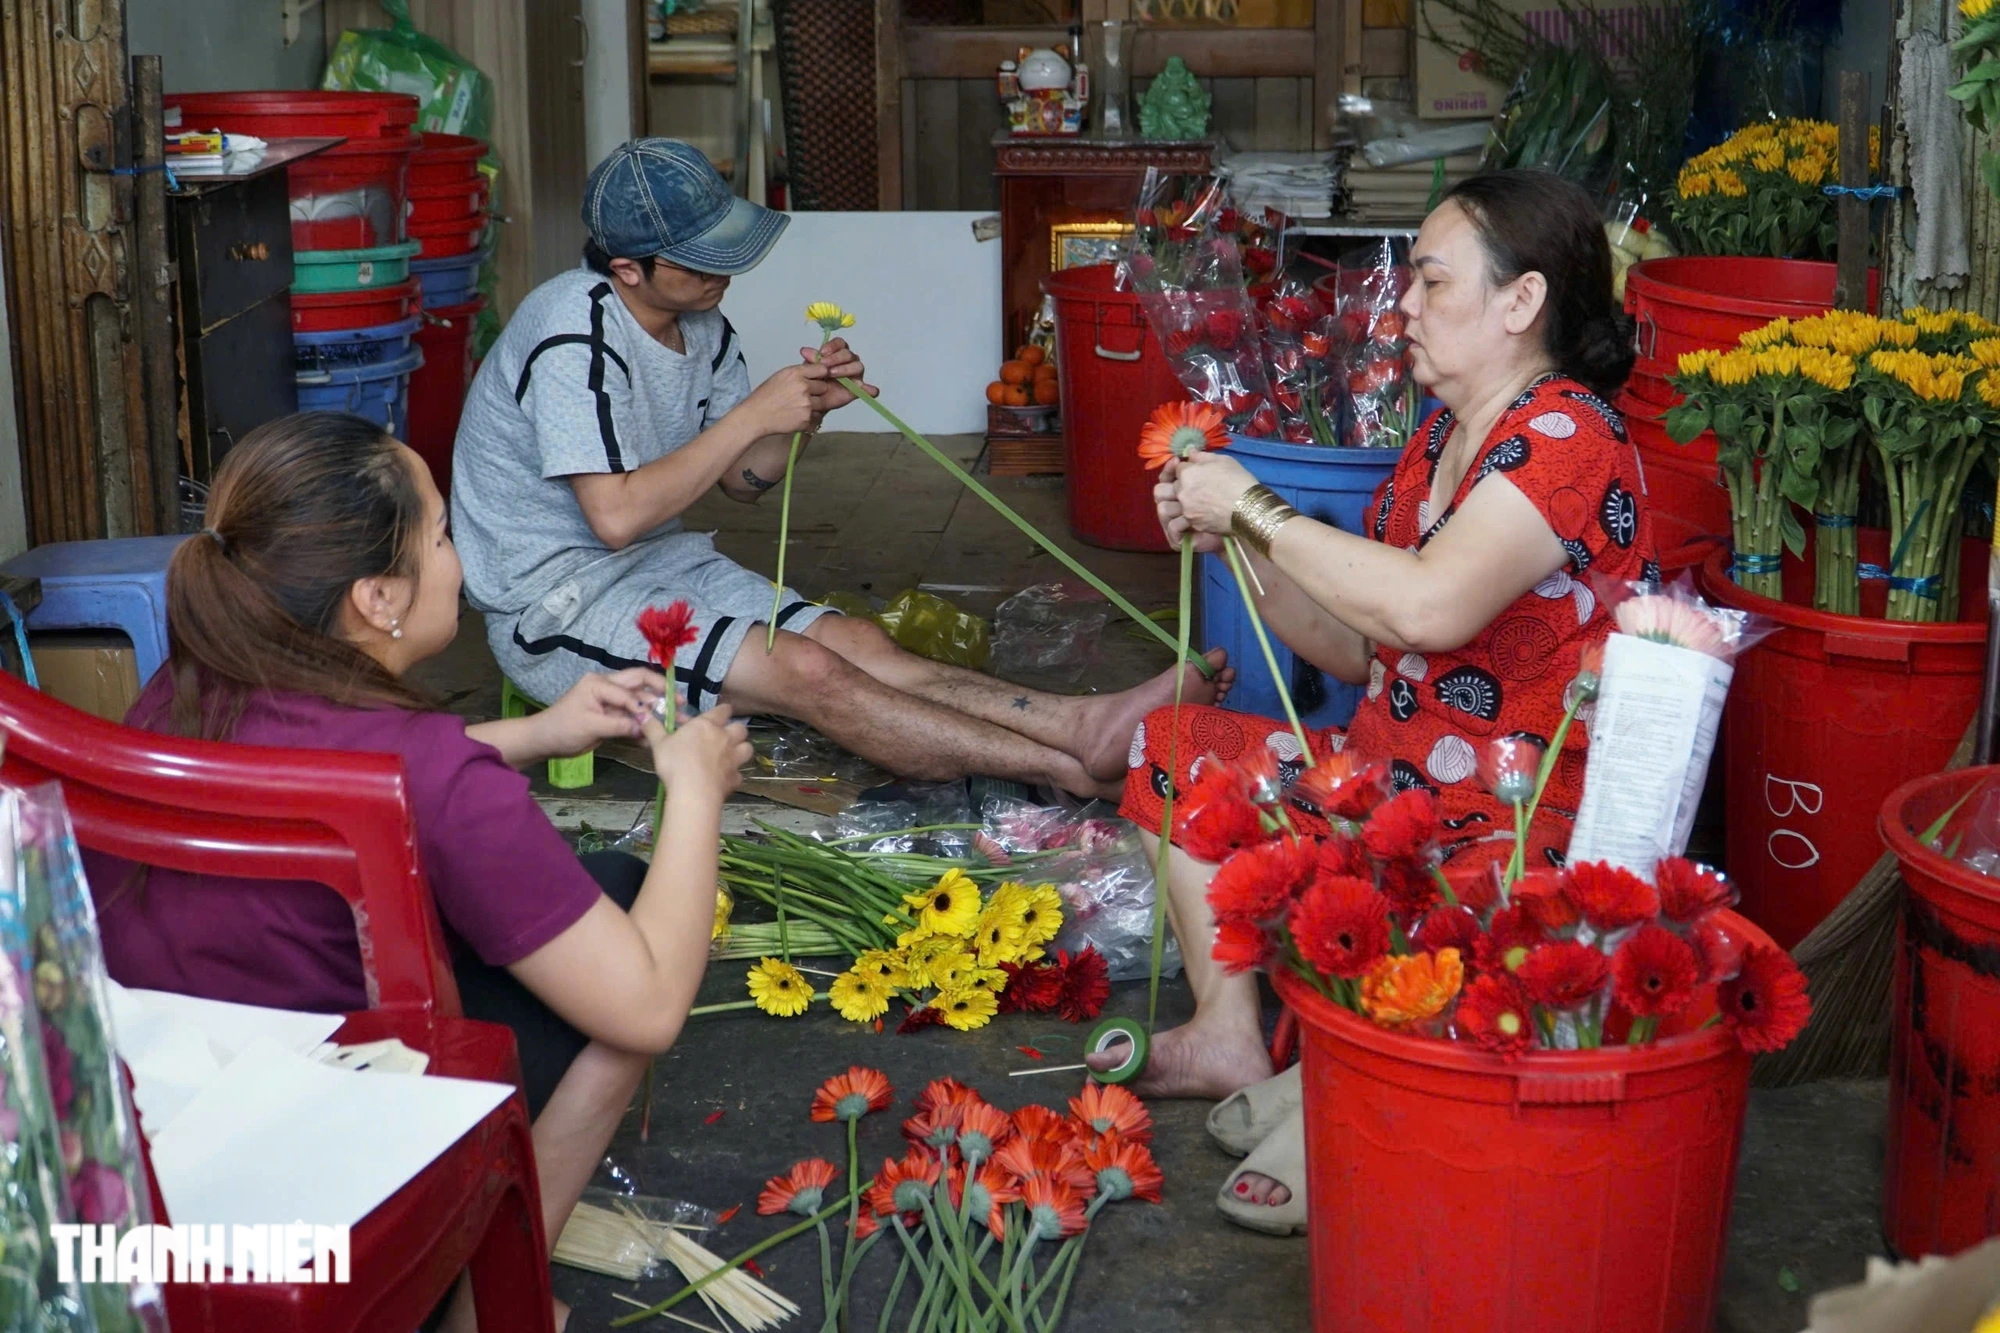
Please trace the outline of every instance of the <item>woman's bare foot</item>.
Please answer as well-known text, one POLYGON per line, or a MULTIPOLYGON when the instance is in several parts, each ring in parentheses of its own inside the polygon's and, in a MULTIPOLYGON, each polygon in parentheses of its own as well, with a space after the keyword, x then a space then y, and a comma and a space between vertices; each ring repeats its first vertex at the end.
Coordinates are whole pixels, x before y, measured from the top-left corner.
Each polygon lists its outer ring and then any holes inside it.
POLYGON ((566 1327, 571 1314, 571 1308, 559 1299, 553 1299, 553 1326, 556 1333, 565 1333, 566 1327))
MULTIPOLYGON (((1128 769, 1132 735, 1150 712, 1173 705, 1177 674, 1171 668, 1146 683, 1123 692, 1093 700, 1074 753, 1095 780, 1122 783, 1128 769)), ((1188 705, 1218 705, 1225 700, 1235 678, 1235 670, 1227 665, 1227 650, 1216 648, 1203 656, 1218 672, 1213 680, 1206 678, 1191 664, 1180 668, 1187 678, 1181 700, 1188 705)))
MULTIPOLYGON (((1271 1077, 1273 1071, 1269 1056, 1255 1030, 1215 1031, 1193 1022, 1160 1034, 1151 1043, 1146 1070, 1131 1088, 1140 1096, 1201 1098, 1219 1100, 1249 1085, 1271 1077)), ((1086 1062, 1097 1069, 1115 1068, 1129 1054, 1121 1047, 1115 1046, 1103 1053, 1086 1055, 1086 1062)))
POLYGON ((1273 1178, 1257 1173, 1244 1171, 1238 1177, 1232 1192, 1243 1202, 1278 1207, 1290 1202, 1291 1193, 1288 1187, 1273 1178))

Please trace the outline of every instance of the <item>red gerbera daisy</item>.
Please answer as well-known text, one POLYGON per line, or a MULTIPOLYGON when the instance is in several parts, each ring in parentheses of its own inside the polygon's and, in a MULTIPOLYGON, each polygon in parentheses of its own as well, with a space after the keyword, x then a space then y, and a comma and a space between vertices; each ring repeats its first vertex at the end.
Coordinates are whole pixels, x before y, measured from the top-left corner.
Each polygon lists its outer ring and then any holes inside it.
POLYGON ((931 1026, 942 1024, 942 1013, 935 1005, 924 1003, 910 1008, 897 1027, 898 1034, 909 1034, 931 1026))
POLYGON ((1554 936, 1568 934, 1581 922, 1582 917, 1563 889, 1563 879, 1552 872, 1542 871, 1524 875, 1512 888, 1510 896, 1512 902, 1522 908, 1527 919, 1547 935, 1554 936))
POLYGON ((1073 1023, 1095 1019, 1100 1015, 1109 994, 1108 964, 1093 946, 1087 946, 1073 958, 1065 952, 1059 954, 1058 959, 1062 972, 1062 984, 1056 1011, 1062 1018, 1073 1023))
POLYGON ((638 631, 648 644, 648 660, 663 669, 671 668, 680 649, 693 645, 699 634, 692 622, 692 609, 686 600, 676 600, 664 608, 648 607, 641 611, 637 620, 638 631))
POLYGON ((1440 904, 1426 913, 1410 938, 1413 950, 1434 953, 1446 948, 1457 949, 1462 957, 1471 958, 1476 944, 1483 934, 1478 917, 1473 911, 1463 905, 1454 907, 1440 904))
POLYGON ((962 1158, 974 1164, 989 1160, 1000 1145, 1004 1144, 1014 1133, 1013 1123, 1004 1112, 983 1101, 964 1105, 961 1111, 957 1137, 957 1148, 962 1158))
POLYGON ((1209 905, 1219 920, 1265 922, 1280 916, 1312 876, 1316 858, 1314 849, 1289 838, 1281 838, 1240 849, 1223 862, 1210 883, 1207 894, 1209 905))
POLYGON ((918 1148, 914 1148, 901 1159, 886 1159, 866 1195, 869 1209, 880 1216, 922 1213, 932 1186, 938 1181, 942 1168, 940 1159, 918 1148))
POLYGON ((1276 940, 1266 928, 1251 922, 1239 920, 1224 920, 1217 923, 1216 935, 1211 951, 1211 957, 1232 975, 1267 967, 1276 954, 1276 940))
POLYGON ((1745 951, 1739 973, 1719 987, 1718 1001, 1722 1016, 1747 1051, 1766 1052, 1782 1049, 1801 1032, 1812 1014, 1805 978, 1788 954, 1769 945, 1753 944, 1745 951))
POLYGON ((1370 870, 1364 848, 1358 838, 1336 835, 1318 840, 1316 874, 1320 876, 1342 875, 1367 876, 1370 870))
POLYGON ((1381 892, 1386 896, 1401 922, 1407 923, 1419 920, 1442 900, 1442 893, 1430 867, 1407 861, 1393 861, 1382 864, 1376 877, 1381 892))
POLYGON ((1517 902, 1494 913, 1485 934, 1474 943, 1474 962, 1481 972, 1513 973, 1521 966, 1530 952, 1546 942, 1546 935, 1533 920, 1527 907, 1517 902))
POLYGON ((1499 860, 1471 861, 1467 864, 1446 863, 1442 869, 1459 903, 1482 918, 1499 903, 1503 870, 1499 860))
POLYGON ((1460 994, 1455 1019, 1458 1035, 1486 1050, 1510 1057, 1536 1045, 1528 998, 1518 982, 1505 973, 1487 972, 1474 979, 1460 994))
POLYGON ((1388 766, 1384 764, 1366 764, 1342 750, 1317 757, 1315 765, 1304 772, 1293 786, 1291 795, 1309 804, 1326 818, 1359 821, 1388 799, 1390 786, 1388 766))
POLYGON ((788 1173, 768 1179, 758 1199, 757 1210, 760 1215, 772 1215, 789 1211, 808 1217, 817 1213, 823 1205, 825 1188, 838 1176, 838 1169, 833 1163, 817 1158, 809 1158, 795 1164, 788 1173))
POLYGON ((971 1175, 971 1200, 965 1200, 967 1173, 965 1166, 954 1165, 947 1176, 948 1197, 954 1209, 959 1209, 975 1220, 983 1219, 994 1239, 1005 1241, 1005 1205, 1020 1201, 1020 1193, 1013 1180, 1000 1168, 989 1163, 971 1175))
POLYGON ((1687 938, 1700 960, 1704 982, 1713 983, 1725 981, 1739 974, 1748 943, 1739 930, 1734 928, 1718 913, 1710 913, 1688 927, 1687 938))
POLYGON ((1099 1136, 1085 1149, 1085 1162, 1095 1174, 1098 1193, 1114 1201, 1135 1198, 1154 1203, 1160 1203, 1164 1177, 1149 1149, 1144 1145, 1113 1132, 1099 1136))
POLYGON ((1544 945, 1531 951, 1515 973, 1531 1000, 1549 1009, 1565 1010, 1579 1007, 1600 993, 1610 973, 1610 959, 1596 949, 1573 940, 1544 945))
POLYGON ((1660 1017, 1677 1013, 1691 1001, 1701 976, 1700 964, 1690 944, 1660 926, 1650 924, 1640 928, 1618 948, 1612 964, 1617 1002, 1636 1017, 1660 1017))
POLYGON ((1239 847, 1262 840, 1267 835, 1261 813, 1243 792, 1226 766, 1212 758, 1201 762, 1199 776, 1187 792, 1179 794, 1175 807, 1173 842, 1198 860, 1220 863, 1239 847))
POLYGON ((1414 788, 1396 796, 1374 810, 1363 827, 1363 839, 1370 853, 1385 861, 1413 860, 1425 853, 1435 841, 1439 825, 1436 803, 1430 792, 1422 788, 1414 788))
MULTIPOLYGON (((1024 1178, 1021 1188, 1021 1201, 1026 1210, 1026 1221, 1033 1240, 1055 1240, 1082 1232, 1087 1224, 1084 1213, 1083 1196, 1077 1187, 1051 1177, 1037 1174, 1024 1178)), ((1095 1177, 1092 1172, 1090 1184, 1094 1189, 1095 1177)))
POLYGON ((1161 403, 1141 429, 1138 446, 1139 456, 1146 469, 1160 469, 1169 460, 1184 459, 1200 449, 1220 450, 1228 448, 1229 440, 1222 413, 1208 403, 1196 401, 1161 403))
POLYGON ((1132 1142, 1149 1143, 1152 1135, 1150 1114, 1138 1098, 1121 1086, 1099 1084, 1093 1081, 1086 1084, 1081 1094, 1071 1099, 1069 1105, 1073 1117, 1096 1135, 1116 1132, 1132 1142))
POLYGON ((1018 1137, 1030 1140, 1045 1140, 1065 1142, 1072 1138, 1076 1128, 1074 1122, 1045 1106, 1030 1103, 1013 1112, 1012 1122, 1018 1137))
POLYGON ((1061 996, 1062 971, 1052 960, 1036 963, 1001 963, 1001 968, 1008 978, 998 998, 999 1012, 1048 1012, 1055 1008, 1061 996))
POLYGON ((1038 1176, 1059 1180, 1079 1189, 1094 1188, 1094 1175, 1085 1164, 1081 1146, 1069 1139, 1039 1139, 1017 1136, 999 1149, 994 1158, 995 1163, 1023 1182, 1038 1176))
POLYGON ((1561 882, 1565 898, 1596 931, 1608 933, 1653 920, 1659 913, 1659 897, 1653 887, 1628 870, 1602 862, 1588 862, 1569 867, 1561 882))
POLYGON ((1291 932, 1301 956, 1324 975, 1356 978, 1389 949, 1388 915, 1390 902, 1365 881, 1348 875, 1318 879, 1295 905, 1290 917, 1291 932))
POLYGON ((1735 890, 1721 876, 1681 857, 1659 861, 1655 873, 1655 882, 1662 915, 1672 922, 1683 924, 1690 923, 1717 909, 1729 906, 1736 898, 1735 890))
POLYGON ((809 1117, 815 1122, 850 1121, 887 1107, 892 1100, 893 1090, 887 1078, 879 1071, 856 1065, 843 1074, 828 1079, 815 1093, 809 1117))

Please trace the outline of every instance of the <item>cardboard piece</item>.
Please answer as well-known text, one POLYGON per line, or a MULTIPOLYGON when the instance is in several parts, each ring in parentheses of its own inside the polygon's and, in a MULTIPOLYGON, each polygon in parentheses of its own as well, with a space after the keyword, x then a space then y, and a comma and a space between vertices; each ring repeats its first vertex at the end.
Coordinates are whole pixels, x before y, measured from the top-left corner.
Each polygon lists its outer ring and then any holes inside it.
POLYGON ((29 641, 41 689, 61 701, 100 718, 121 722, 141 691, 133 645, 121 634, 98 632, 53 632, 30 634, 29 641))
POLYGON ((1870 1257, 1865 1282, 1819 1294, 1811 1301, 1809 1333, 1970 1333, 1977 1319, 2000 1303, 2000 1239, 1994 1239, 1948 1260, 1929 1255, 1920 1263, 1893 1264, 1878 1257, 1870 1257))
MULTIPOLYGON (((1431 28, 1462 46, 1465 24, 1438 4, 1415 0, 1419 7, 1415 31, 1415 65, 1416 111, 1420 117, 1434 119, 1489 118, 1499 113, 1508 90, 1478 72, 1477 63, 1470 54, 1460 55, 1429 40, 1431 28)), ((1552 0, 1494 0, 1499 7, 1522 16, 1532 30, 1552 41, 1566 42, 1570 24, 1564 10, 1552 0)), ((1657 8, 1666 0, 1605 0, 1593 7, 1615 28, 1632 21, 1641 8, 1657 8)))

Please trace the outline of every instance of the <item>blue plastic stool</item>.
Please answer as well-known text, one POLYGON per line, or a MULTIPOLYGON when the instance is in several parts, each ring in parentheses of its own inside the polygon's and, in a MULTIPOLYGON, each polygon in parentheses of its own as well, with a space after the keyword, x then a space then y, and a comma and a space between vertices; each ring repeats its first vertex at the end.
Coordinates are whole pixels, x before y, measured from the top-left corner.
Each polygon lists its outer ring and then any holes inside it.
POLYGON ((30 550, 0 566, 7 573, 41 580, 42 602, 26 616, 29 630, 114 629, 125 633, 133 643, 139 680, 144 685, 165 661, 167 653, 166 571, 170 556, 185 536, 164 536, 50 543, 30 550))

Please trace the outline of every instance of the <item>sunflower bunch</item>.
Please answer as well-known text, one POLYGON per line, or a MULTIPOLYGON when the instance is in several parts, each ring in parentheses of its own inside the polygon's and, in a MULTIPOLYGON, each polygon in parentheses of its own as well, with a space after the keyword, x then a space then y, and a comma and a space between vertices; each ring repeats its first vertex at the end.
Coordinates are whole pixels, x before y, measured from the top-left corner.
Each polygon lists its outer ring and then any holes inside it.
MULTIPOLYGON (((1677 178, 1670 214, 1693 253, 1808 258, 1831 258, 1836 234, 1834 201, 1823 193, 1823 187, 1838 180, 1839 143, 1837 126, 1822 121, 1782 120, 1749 125, 1718 145, 1687 160, 1677 178)), ((1870 128, 1870 168, 1879 160, 1879 130, 1870 128)))
MULTIPOLYGON (((1952 46, 1964 72, 1962 80, 1948 91, 1950 96, 1964 105, 1966 118, 1974 130, 1983 133, 2000 128, 2000 4, 1994 0, 1962 0, 1958 6, 1963 30, 1952 46)), ((2000 195, 2000 152, 1986 151, 1981 158, 1982 173, 1990 191, 2000 195)))
POLYGON ((1955 309, 1933 310, 1912 306, 1904 311, 1901 324, 1913 330, 1912 340, 1899 344, 1926 353, 1966 354, 1974 342, 2000 335, 2000 326, 1973 312, 1955 309))

